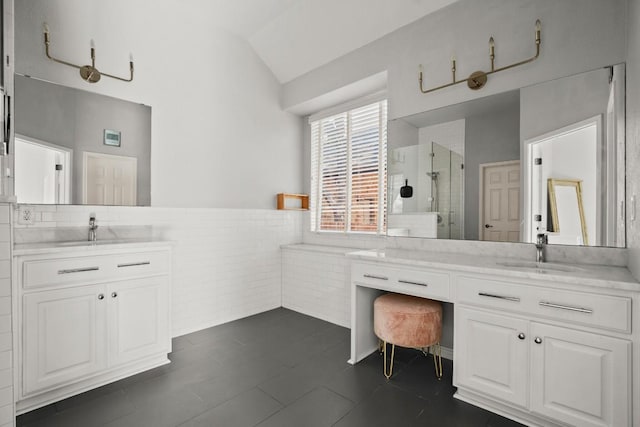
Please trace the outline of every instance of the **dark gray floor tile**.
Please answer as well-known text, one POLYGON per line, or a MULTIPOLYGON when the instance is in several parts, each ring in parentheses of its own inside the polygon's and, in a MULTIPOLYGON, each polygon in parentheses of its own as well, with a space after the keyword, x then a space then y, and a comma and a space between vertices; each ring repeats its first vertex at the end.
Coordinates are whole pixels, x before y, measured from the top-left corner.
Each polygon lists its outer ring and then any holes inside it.
POLYGON ((487 422, 486 427, 523 427, 523 425, 515 421, 508 419, 496 414, 490 414, 489 419, 487 422))
POLYGON ((49 405, 29 412, 18 417, 17 418, 17 423, 16 423, 18 427, 25 426, 34 425, 38 425, 38 421, 52 417, 56 414, 56 409, 55 405, 49 405))
POLYGON ((374 392, 372 396, 359 404, 345 416, 334 425, 337 427, 382 426, 386 427, 391 426, 443 426, 453 426, 456 424, 449 424, 427 423, 421 422, 418 418, 428 402, 414 396, 409 393, 397 388, 391 386, 387 387, 381 387, 374 392))
POLYGON ((206 403, 208 407, 214 407, 224 402, 245 391, 255 387, 259 384, 285 371, 285 367, 277 362, 272 362, 269 364, 263 360, 258 364, 249 364, 239 369, 230 369, 227 374, 196 383, 192 384, 188 388, 202 399, 206 403))
POLYGON ((197 396, 186 389, 182 389, 166 394, 158 396, 152 396, 143 403, 136 406, 135 411, 123 417, 117 419, 105 425, 109 427, 175 427, 201 414, 208 409, 204 402, 197 396))
POLYGON ((453 398, 454 388, 451 381, 452 363, 444 360, 444 378, 439 382, 435 376, 432 358, 410 349, 397 348, 393 376, 389 381, 383 376, 381 355, 377 351, 353 367, 346 363, 350 356, 349 330, 290 310, 278 309, 204 330, 175 339, 171 363, 62 401, 19 417, 17 426, 50 427, 136 426, 141 427, 220 425, 232 427, 260 423, 267 426, 300 426, 331 425, 355 427, 360 426, 439 426, 516 427, 516 423, 453 398))
POLYGON ((88 401, 81 405, 74 406, 66 410, 54 413, 55 415, 40 419, 35 422, 27 424, 23 424, 21 419, 18 425, 38 426, 47 427, 86 427, 101 426, 121 417, 131 413, 135 410, 134 405, 127 398, 124 392, 121 390, 110 394, 104 395, 99 398, 88 401))
POLYGON ((278 346, 269 353, 271 357, 281 361, 288 366, 293 367, 299 364, 341 342, 348 342, 350 338, 348 329, 336 326, 332 326, 298 340, 282 346, 278 346))
POLYGON ((412 360, 411 363, 392 376, 390 380, 396 386, 417 396, 429 399, 441 397, 449 399, 455 393, 456 389, 452 384, 452 380, 453 366, 452 361, 443 359, 443 378, 438 381, 435 371, 434 363, 432 355, 425 356, 420 353, 418 357, 412 360))
POLYGON ((348 412, 354 406, 352 402, 325 388, 320 387, 303 396, 298 400, 278 412, 258 425, 260 427, 297 427, 301 426, 310 427, 316 427, 331 426, 348 412))
POLYGON ((220 375, 224 372, 222 367, 216 364, 214 371, 205 366, 195 364, 190 366, 166 373, 148 380, 134 383, 123 389, 129 398, 137 405, 142 404, 151 399, 181 390, 191 385, 220 375))
POLYGON ((342 355, 342 349, 337 353, 333 347, 319 354, 307 361, 287 371, 280 375, 262 383, 259 387, 282 403, 287 404, 291 403, 315 388, 329 383, 335 374, 349 368, 347 362, 347 358, 342 355))
POLYGON ((484 427, 490 418, 491 414, 487 411, 454 398, 453 397, 430 400, 424 407, 424 411, 419 415, 419 420, 422 425, 455 426, 466 427, 484 427))
POLYGON ((193 344, 190 340, 188 335, 184 335, 182 336, 176 337, 172 339, 172 351, 175 352, 186 349, 192 346, 193 344))
POLYGON ((282 406, 275 400, 257 388, 253 388, 198 416, 183 424, 183 427, 251 427, 264 420, 279 410, 282 406))
POLYGON ((359 403, 365 399, 369 398, 386 380, 381 370, 374 372, 370 369, 356 365, 348 368, 333 375, 326 384, 327 388, 343 396, 356 403, 359 403))

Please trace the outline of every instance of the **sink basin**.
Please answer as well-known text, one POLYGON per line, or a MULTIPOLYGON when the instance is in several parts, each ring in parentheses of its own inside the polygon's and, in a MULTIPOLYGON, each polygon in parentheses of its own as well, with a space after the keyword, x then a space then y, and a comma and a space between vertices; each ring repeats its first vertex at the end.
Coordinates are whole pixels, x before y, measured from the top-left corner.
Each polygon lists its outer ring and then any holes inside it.
POLYGON ((53 245, 58 246, 88 246, 103 245, 123 243, 125 241, 117 240, 109 240, 87 241, 77 241, 57 242, 53 245))
POLYGON ((531 270, 535 270, 539 272, 573 272, 582 271, 583 269, 576 267, 562 264, 550 263, 540 263, 525 261, 508 261, 506 262, 499 262, 496 264, 505 267, 531 270))

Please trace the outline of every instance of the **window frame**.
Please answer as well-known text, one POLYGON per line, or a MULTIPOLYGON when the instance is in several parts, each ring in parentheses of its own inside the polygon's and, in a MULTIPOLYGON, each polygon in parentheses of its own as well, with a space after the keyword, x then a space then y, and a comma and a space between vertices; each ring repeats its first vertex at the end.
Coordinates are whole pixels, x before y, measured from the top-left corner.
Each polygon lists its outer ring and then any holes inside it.
POLYGON ((386 93, 378 93, 344 104, 340 105, 313 115, 309 117, 310 153, 311 166, 310 171, 310 184, 311 188, 310 207, 311 212, 310 231, 315 233, 349 235, 360 234, 370 236, 386 235, 387 219, 386 199, 387 187, 386 183, 387 173, 387 136, 388 102, 386 93), (377 218, 376 231, 352 230, 353 200, 353 152, 352 127, 352 115, 354 110, 378 104, 377 145, 377 218), (323 194, 323 178, 322 174, 323 160, 323 132, 322 121, 345 115, 346 125, 345 135, 347 140, 346 157, 344 219, 344 226, 341 230, 321 229, 323 208, 322 200, 323 194), (317 126, 317 135, 314 134, 314 125, 317 126))

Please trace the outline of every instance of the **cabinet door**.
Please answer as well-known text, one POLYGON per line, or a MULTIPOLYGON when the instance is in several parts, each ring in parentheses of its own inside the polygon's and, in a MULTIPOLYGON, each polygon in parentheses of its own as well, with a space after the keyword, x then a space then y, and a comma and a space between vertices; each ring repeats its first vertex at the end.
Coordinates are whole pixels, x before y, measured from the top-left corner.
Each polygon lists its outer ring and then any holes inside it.
POLYGON ((159 277, 113 283, 108 286, 109 310, 108 316, 110 329, 109 336, 109 345, 110 365, 115 365, 162 353, 168 353, 170 349, 169 315, 170 309, 168 302, 168 278, 164 275, 159 277))
POLYGON ((528 322, 507 316, 503 316, 456 306, 454 354, 454 371, 456 378, 456 386, 470 389, 521 407, 527 407, 528 372, 528 322))
POLYGON ((70 382, 97 372, 106 367, 106 306, 107 300, 102 286, 83 286, 69 289, 36 292, 25 295, 23 301, 24 316, 23 381, 23 391, 25 395, 40 390, 70 382))
POLYGON ((537 323, 531 323, 531 355, 532 359, 531 406, 532 411, 572 425, 589 426, 630 426, 630 419, 631 373, 631 342, 616 338, 537 323))

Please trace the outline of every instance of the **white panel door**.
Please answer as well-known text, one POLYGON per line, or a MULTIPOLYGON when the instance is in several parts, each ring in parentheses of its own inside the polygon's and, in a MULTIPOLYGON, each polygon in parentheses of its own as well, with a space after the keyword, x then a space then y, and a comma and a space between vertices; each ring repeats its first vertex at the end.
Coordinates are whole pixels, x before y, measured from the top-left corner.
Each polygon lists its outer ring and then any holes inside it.
POLYGON ((102 286, 83 286, 64 290, 43 291, 24 295, 24 318, 23 393, 26 394, 64 384, 92 374, 106 368, 106 309, 107 299, 104 294, 102 286))
POLYGON ((479 236, 481 240, 493 241, 520 242, 520 162, 505 162, 481 166, 481 186, 480 211, 482 220, 480 224, 479 236))
POLYGON ((121 364, 170 350, 169 314, 170 310, 168 299, 168 279, 165 275, 153 278, 125 281, 108 285, 109 311, 108 315, 110 328, 109 337, 109 365, 121 364))
POLYGON ((531 411, 572 425, 588 427, 603 426, 630 426, 631 385, 630 380, 631 342, 615 338, 532 322, 531 327, 532 368, 531 375, 531 411))
POLYGON ((528 322, 510 317, 491 314, 471 309, 461 307, 456 309, 454 353, 454 370, 458 387, 464 387, 489 396, 523 407, 527 407, 528 365, 528 322))
POLYGON ((136 205, 137 197, 137 159, 133 157, 118 156, 96 153, 84 152, 83 181, 83 204, 132 206, 136 205))

